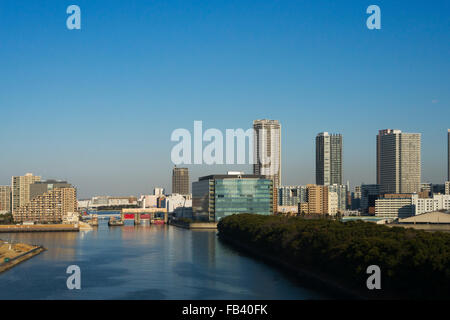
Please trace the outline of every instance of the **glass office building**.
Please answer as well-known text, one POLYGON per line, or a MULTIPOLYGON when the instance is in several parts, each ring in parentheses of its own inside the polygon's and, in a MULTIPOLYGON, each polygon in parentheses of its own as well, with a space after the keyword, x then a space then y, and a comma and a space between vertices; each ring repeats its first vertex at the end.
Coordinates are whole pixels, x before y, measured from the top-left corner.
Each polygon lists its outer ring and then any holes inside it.
POLYGON ((192 187, 193 195, 193 210, 194 218, 198 220, 216 222, 222 218, 233 214, 246 213, 268 215, 273 213, 273 181, 265 176, 249 175, 213 175, 200 178, 198 182, 194 182, 192 187))

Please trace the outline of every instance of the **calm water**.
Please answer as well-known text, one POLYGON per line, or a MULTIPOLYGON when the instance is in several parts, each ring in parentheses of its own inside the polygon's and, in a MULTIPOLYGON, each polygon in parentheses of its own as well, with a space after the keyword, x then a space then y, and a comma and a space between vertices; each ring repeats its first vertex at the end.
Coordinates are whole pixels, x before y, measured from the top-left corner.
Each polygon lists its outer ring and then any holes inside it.
POLYGON ((44 245, 48 250, 0 275, 0 299, 320 299, 326 297, 304 287, 275 268, 257 260, 239 253, 218 240, 215 231, 192 231, 169 226, 129 226, 109 228, 105 222, 101 222, 100 226, 92 231, 76 233, 58 233, 0 234, 0 238, 44 245), (75 264, 81 268, 82 290, 68 290, 66 286, 66 267, 75 264))

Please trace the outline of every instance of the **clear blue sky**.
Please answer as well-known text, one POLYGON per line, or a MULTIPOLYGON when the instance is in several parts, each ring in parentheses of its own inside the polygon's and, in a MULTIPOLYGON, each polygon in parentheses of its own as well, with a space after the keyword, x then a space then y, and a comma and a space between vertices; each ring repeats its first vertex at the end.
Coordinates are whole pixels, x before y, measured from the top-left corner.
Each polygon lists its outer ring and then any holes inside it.
MULTIPOLYGON (((354 184, 375 182, 375 137, 379 129, 390 128, 422 133, 422 181, 444 182, 446 174, 446 134, 450 124, 450 1, 327 1, 323 0, 287 1, 277 0, 137 1, 56 1, 0 0, 0 184, 9 184, 11 176, 32 172, 48 178, 67 179, 78 187, 80 198, 101 194, 136 195, 151 192, 153 186, 165 186, 170 192, 171 172, 170 150, 174 145, 169 138, 175 128, 192 129, 194 120, 202 120, 205 128, 250 128, 254 119, 267 118, 280 120, 282 124, 283 185, 314 183, 314 137, 320 131, 338 132, 344 135, 344 179, 354 184), (71 31, 66 28, 66 8, 72 4, 80 5, 82 15, 82 29, 71 31), (366 8, 373 3, 381 7, 382 29, 373 31, 366 29, 366 8)), ((200 175, 235 169, 231 167, 191 167, 193 180, 200 175)))

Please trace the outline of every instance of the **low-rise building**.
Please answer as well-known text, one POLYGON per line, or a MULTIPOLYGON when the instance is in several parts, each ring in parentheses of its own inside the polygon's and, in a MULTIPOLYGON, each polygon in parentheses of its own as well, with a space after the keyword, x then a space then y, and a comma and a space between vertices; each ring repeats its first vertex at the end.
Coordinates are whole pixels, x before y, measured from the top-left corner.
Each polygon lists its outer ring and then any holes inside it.
POLYGON ((413 201, 412 194, 385 194, 383 198, 375 200, 375 216, 379 218, 390 218, 392 219, 409 217, 415 215, 415 207, 413 201))
POLYGON ((415 207, 415 215, 418 215, 429 212, 441 210, 450 210, 450 195, 436 194, 431 198, 421 198, 417 196, 413 196, 413 204, 415 207))

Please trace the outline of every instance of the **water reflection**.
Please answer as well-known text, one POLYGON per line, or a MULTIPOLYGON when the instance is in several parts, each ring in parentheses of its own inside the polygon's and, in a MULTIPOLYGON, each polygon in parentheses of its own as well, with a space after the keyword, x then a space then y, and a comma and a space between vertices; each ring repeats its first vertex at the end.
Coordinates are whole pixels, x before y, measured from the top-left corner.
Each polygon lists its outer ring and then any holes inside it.
POLYGON ((0 299, 314 299, 324 297, 286 278, 281 271, 241 254, 218 241, 215 231, 192 231, 164 225, 126 225, 122 227, 108 227, 107 222, 103 220, 98 227, 89 232, 71 233, 42 233, 2 234, 1 239, 43 244, 47 251, 0 275, 0 299), (66 267, 72 264, 80 265, 82 275, 82 289, 70 291, 66 288, 66 267))

